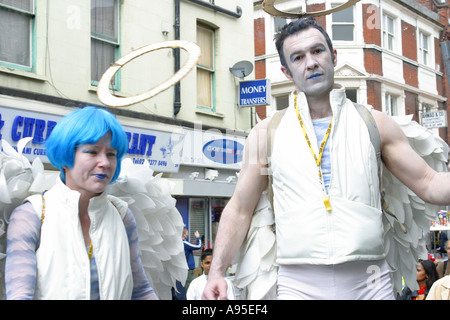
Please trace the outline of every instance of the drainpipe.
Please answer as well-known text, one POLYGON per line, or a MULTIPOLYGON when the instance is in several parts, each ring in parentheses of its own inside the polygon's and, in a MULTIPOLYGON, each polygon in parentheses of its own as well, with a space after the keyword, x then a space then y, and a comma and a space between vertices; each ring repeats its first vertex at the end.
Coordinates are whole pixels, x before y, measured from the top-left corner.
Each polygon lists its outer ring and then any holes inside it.
MULTIPOLYGON (((175 36, 175 40, 180 40, 180 0, 175 0, 175 23, 174 28, 175 36)), ((181 108, 180 86, 180 82, 177 82, 174 86, 174 102, 173 111, 175 117, 178 114, 181 108)), ((174 62, 174 68, 175 74, 180 68, 180 48, 173 48, 174 62)))

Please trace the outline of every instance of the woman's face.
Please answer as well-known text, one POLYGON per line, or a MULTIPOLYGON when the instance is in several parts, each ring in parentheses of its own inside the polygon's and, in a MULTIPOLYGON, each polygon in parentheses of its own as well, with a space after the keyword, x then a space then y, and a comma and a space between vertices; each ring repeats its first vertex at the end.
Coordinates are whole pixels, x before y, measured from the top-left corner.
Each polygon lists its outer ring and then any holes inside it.
POLYGON ((421 282, 426 281, 426 280, 428 277, 425 270, 422 265, 423 264, 419 262, 417 265, 417 282, 421 282))
POLYGON ((106 135, 94 144, 85 144, 78 147, 75 153, 75 156, 73 168, 64 167, 66 178, 66 185, 73 190, 77 191, 90 198, 98 195, 103 192, 114 176, 117 165, 117 150, 110 146, 111 140, 110 135, 106 135))

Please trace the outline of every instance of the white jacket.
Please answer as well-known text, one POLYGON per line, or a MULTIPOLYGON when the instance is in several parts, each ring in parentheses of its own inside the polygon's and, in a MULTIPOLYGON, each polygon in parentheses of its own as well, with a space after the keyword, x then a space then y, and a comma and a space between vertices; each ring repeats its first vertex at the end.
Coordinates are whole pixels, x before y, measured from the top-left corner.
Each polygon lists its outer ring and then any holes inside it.
MULTIPOLYGON (((70 189, 59 180, 55 186, 45 193, 45 216, 41 231, 40 245, 37 251, 37 282, 36 299, 61 299, 65 300, 80 299, 90 299, 90 263, 85 245, 78 213, 78 207, 79 193, 70 189)), ((127 212, 127 204, 117 198, 104 194, 90 200, 88 212, 91 220, 90 235, 98 271, 100 296, 101 299, 131 299, 133 283, 130 261, 129 243, 122 219, 127 212)), ((37 213, 42 214, 42 195, 35 195, 28 198, 37 213)))
MULTIPOLYGON (((276 131, 273 144, 272 163, 274 203, 278 257, 276 261, 280 264, 333 264, 356 260, 375 260, 384 258, 382 214, 381 210, 376 156, 366 125, 351 101, 346 99, 344 87, 332 90, 330 97, 333 114, 333 123, 330 137, 331 171, 331 180, 329 193, 332 210, 327 213, 323 200, 323 193, 314 159, 307 144, 293 105, 293 94, 290 98, 290 105, 276 131)), ((316 154, 319 154, 316 138, 305 96, 298 94, 298 107, 305 124, 306 130, 316 154)))

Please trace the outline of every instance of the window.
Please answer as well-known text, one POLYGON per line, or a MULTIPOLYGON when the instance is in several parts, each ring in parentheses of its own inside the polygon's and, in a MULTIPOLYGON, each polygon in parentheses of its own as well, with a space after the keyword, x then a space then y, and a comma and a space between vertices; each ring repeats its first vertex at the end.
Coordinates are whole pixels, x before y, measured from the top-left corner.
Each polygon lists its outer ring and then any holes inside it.
POLYGON ((33 0, 0 0, 0 62, 10 66, 28 71, 33 69, 32 61, 33 59, 33 28, 35 17, 35 5, 33 0))
MULTIPOLYGON (((332 40, 350 41, 354 41, 354 10, 352 5, 351 7, 341 10, 332 14, 332 40)), ((334 8, 340 5, 336 4, 331 6, 334 8)))
POLYGON ((352 101, 352 102, 356 103, 358 102, 357 99, 357 89, 347 89, 345 90, 346 94, 346 97, 352 101))
MULTIPOLYGON (((117 54, 119 50, 119 15, 118 0, 91 0, 91 80, 92 84, 96 85, 105 71, 107 70, 112 63, 116 61, 118 57, 117 54)), ((117 74, 116 77, 112 82, 113 86, 117 86, 117 74)))
POLYGON ((276 17, 275 15, 274 20, 274 32, 275 34, 279 33, 286 24, 289 23, 288 19, 280 17, 276 17))
POLYGON ((398 98, 395 96, 390 94, 386 94, 385 97, 385 113, 389 115, 390 116, 397 116, 398 114, 398 108, 397 104, 398 98))
POLYGON ((197 103, 198 107, 214 111, 214 98, 213 94, 214 70, 215 61, 214 60, 214 30, 211 28, 200 23, 197 27, 197 43, 200 47, 202 52, 197 65, 197 103))
POLYGON ((276 105, 276 110, 281 110, 287 108, 289 105, 289 95, 282 95, 284 96, 279 96, 275 97, 276 105))
POLYGON ((429 35, 426 34, 421 31, 419 33, 419 62, 425 65, 429 65, 429 54, 430 56, 429 49, 429 35))
POLYGON ((385 14, 383 16, 383 47, 386 49, 393 51, 395 48, 395 42, 394 44, 395 36, 395 27, 394 23, 395 19, 390 16, 385 14))

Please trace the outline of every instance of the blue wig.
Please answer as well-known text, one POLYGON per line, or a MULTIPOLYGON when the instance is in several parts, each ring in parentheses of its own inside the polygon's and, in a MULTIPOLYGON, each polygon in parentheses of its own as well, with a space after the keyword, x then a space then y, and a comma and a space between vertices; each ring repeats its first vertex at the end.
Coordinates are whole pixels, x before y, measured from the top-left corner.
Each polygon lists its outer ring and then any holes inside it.
POLYGON ((107 133, 111 134, 111 147, 117 150, 117 165, 115 173, 111 182, 115 181, 120 174, 122 158, 128 149, 128 139, 122 127, 117 120, 112 114, 105 110, 89 106, 70 113, 60 120, 51 133, 46 143, 47 155, 51 163, 60 170, 62 182, 65 182, 65 175, 63 167, 73 168, 76 148, 84 144, 94 144, 102 138, 107 133))

